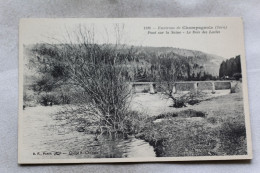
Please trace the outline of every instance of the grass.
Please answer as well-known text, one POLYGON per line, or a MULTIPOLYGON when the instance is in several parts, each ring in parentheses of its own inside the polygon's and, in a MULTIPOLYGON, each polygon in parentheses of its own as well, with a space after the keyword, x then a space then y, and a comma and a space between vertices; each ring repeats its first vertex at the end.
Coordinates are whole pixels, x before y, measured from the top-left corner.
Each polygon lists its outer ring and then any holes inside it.
POLYGON ((237 155, 245 155, 247 151, 246 140, 246 133, 244 119, 242 93, 235 93, 210 99, 192 107, 192 110, 184 108, 179 111, 172 113, 167 113, 156 116, 146 123, 144 127, 136 137, 143 139, 151 144, 154 148, 158 157, 168 157, 191 156, 237 155), (194 114, 189 113, 193 111, 197 113, 194 114), (199 115, 203 112, 204 117, 199 115), (161 121, 157 120, 161 117, 161 121))
MULTIPOLYGON (((238 155, 245 155, 247 150, 246 141, 246 135, 244 117, 242 93, 238 90, 238 92, 213 98, 208 99, 194 105, 177 109, 169 106, 166 102, 157 95, 150 95, 146 98, 143 94, 136 95, 134 99, 136 105, 140 105, 142 108, 146 105, 148 111, 144 113, 135 107, 132 111, 129 111, 124 122, 126 135, 133 135, 148 142, 153 146, 158 157, 170 157, 193 156, 205 156, 238 155)), ((83 112, 80 112, 81 109, 60 112, 56 117, 58 119, 64 119, 66 126, 69 126, 75 130, 94 139, 98 129, 97 122, 88 115, 83 112)))

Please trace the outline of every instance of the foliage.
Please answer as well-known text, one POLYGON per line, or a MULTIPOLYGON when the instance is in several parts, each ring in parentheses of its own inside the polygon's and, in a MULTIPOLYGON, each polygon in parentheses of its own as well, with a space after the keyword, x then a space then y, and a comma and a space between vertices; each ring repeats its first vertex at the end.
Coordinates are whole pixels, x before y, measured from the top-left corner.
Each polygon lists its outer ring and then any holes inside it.
POLYGON ((231 58, 227 60, 222 62, 220 66, 219 73, 219 77, 221 78, 227 76, 232 77, 234 74, 236 77, 240 77, 236 74, 241 74, 241 64, 240 55, 236 56, 235 58, 231 58))
POLYGON ((213 98, 193 107, 190 109, 184 108, 178 111, 167 113, 149 118, 145 126, 137 136, 137 137, 145 140, 154 146, 157 156, 168 157, 177 156, 212 156, 216 155, 220 156, 225 155, 243 155, 247 153, 245 121, 243 106, 243 98, 241 92, 229 95, 213 98), (160 117, 160 121, 158 121, 158 117, 160 117))
MULTIPOLYGON (((121 45, 98 45, 90 42, 82 32, 80 36, 79 36, 82 40, 81 44, 58 44, 54 45, 42 44, 37 44, 31 47, 30 51, 31 55, 28 67, 36 70, 38 75, 32 86, 34 90, 37 94, 48 92, 58 92, 57 95, 63 94, 57 88, 70 87, 69 93, 79 92, 80 93, 85 90, 84 83, 91 83, 95 77, 99 77, 108 73, 104 69, 111 69, 111 66, 115 67, 114 73, 120 72, 117 74, 123 78, 117 78, 120 82, 141 81, 158 81, 166 84, 163 89, 164 92, 174 100, 172 96, 172 88, 175 80, 201 80, 214 79, 211 75, 205 72, 201 74, 201 67, 197 65, 192 58, 179 55, 172 52, 156 54, 137 51, 132 47, 125 47, 121 45), (194 75, 194 70, 199 69, 198 75, 194 75), (89 79, 88 73, 93 76, 89 79), (98 72, 95 75, 94 69, 98 72), (90 66, 87 69, 86 66, 90 66)), ((108 80, 102 83, 106 85, 108 80)), ((96 81, 101 82, 101 78, 96 81)), ((73 98, 72 103, 76 98, 73 98)))
POLYGON ((225 153, 225 155, 245 155, 246 153, 247 148, 246 143, 246 130, 244 121, 245 120, 240 117, 236 117, 238 118, 229 118, 223 123, 219 129, 219 133, 218 133, 220 140, 221 145, 222 143, 222 147, 220 147, 220 152, 225 153))
POLYGON ((43 92, 41 93, 37 96, 38 102, 39 103, 44 106, 55 105, 66 104, 70 104, 70 103, 72 99, 70 95, 65 94, 61 92, 62 93, 58 92, 43 92))
POLYGON ((24 102, 23 104, 24 108, 27 107, 35 106, 36 105, 36 101, 34 100, 36 100, 36 96, 34 95, 32 90, 26 89, 28 90, 24 90, 23 95, 23 102, 24 102))
POLYGON ((242 74, 240 73, 234 73, 233 76, 236 80, 240 80, 238 79, 242 78, 242 74))
POLYGON ((166 116, 164 121, 156 122, 151 121, 146 123, 146 126, 142 129, 141 133, 137 135, 137 137, 145 140, 151 144, 155 149, 157 156, 162 157, 196 156, 203 156, 226 155, 241 155, 246 154, 246 142, 245 125, 238 120, 232 119, 228 119, 224 122, 220 122, 213 118, 209 118, 209 121, 205 118, 197 119, 190 119, 184 117, 180 115, 181 116, 166 116), (220 123, 220 127, 215 125, 220 123), (210 125, 214 124, 215 126, 210 125))

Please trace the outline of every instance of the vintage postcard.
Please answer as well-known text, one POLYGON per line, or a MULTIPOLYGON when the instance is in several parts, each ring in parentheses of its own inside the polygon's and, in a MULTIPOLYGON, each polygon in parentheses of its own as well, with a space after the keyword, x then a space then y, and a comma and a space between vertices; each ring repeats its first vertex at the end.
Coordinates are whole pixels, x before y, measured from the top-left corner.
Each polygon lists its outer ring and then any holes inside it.
POLYGON ((19 117, 18 164, 75 163, 130 162, 190 161, 201 160, 225 160, 252 159, 252 154, 245 53, 243 23, 242 18, 146 18, 50 19, 21 19, 20 23, 19 40, 19 117))

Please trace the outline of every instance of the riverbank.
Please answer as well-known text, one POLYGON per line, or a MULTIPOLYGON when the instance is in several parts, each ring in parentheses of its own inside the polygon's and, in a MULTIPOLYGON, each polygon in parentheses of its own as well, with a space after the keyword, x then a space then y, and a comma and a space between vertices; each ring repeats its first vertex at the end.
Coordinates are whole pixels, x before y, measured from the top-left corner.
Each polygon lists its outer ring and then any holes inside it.
POLYGON ((104 135, 98 135, 98 121, 89 115, 79 109, 75 105, 57 106, 45 106, 29 107, 25 108, 23 115, 23 123, 22 128, 24 136, 22 147, 27 149, 25 157, 42 158, 45 151, 47 154, 44 158, 105 158, 110 157, 114 158, 129 157, 168 157, 191 156, 207 156, 240 155, 247 154, 246 137, 243 106, 242 92, 238 92, 230 94, 220 95, 203 101, 197 104, 181 108, 175 108, 171 107, 172 102, 164 98, 159 94, 153 94, 143 93, 134 95, 132 102, 131 109, 128 116, 127 135, 122 138, 114 139, 108 138, 104 135), (48 155, 49 151, 64 153, 60 155, 48 155), (32 155, 40 151, 40 155, 32 155))
MULTIPOLYGON (((137 138, 143 139, 148 142, 153 146, 154 146, 157 157, 167 157, 190 156, 211 156, 218 155, 216 156, 233 155, 245 155, 247 150, 246 141, 246 135, 244 119, 243 102, 241 93, 235 93, 227 95, 221 96, 202 102, 197 105, 192 106, 192 110, 189 108, 182 108, 167 114, 175 116, 164 116, 167 118, 155 119, 157 120, 152 119, 148 122, 146 124, 139 134, 136 135, 137 138), (206 116, 188 116, 183 116, 182 112, 188 110, 202 113, 206 116)), ((162 113, 161 117, 164 117, 162 113)))
POLYGON ((128 136, 128 138, 122 138, 112 139, 104 135, 97 140, 95 140, 96 137, 94 124, 89 124, 86 116, 85 119, 79 115, 67 117, 63 112, 68 109, 67 106, 44 106, 28 107, 23 110, 23 123, 19 125, 22 132, 22 140, 21 144, 23 151, 20 156, 21 157, 27 159, 69 159, 92 158, 113 158, 146 157, 156 157, 153 147, 143 140, 137 139, 133 136, 128 136))

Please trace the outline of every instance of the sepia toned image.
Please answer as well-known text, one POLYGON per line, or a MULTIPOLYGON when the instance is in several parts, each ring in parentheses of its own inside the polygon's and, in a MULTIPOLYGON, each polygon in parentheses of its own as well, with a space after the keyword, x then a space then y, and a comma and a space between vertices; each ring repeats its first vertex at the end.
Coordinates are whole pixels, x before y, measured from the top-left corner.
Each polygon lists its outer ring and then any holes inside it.
POLYGON ((20 20, 19 65, 19 127, 18 152, 20 164, 46 163, 138 162, 175 161, 206 160, 223 160, 252 159, 252 154, 245 56, 243 23, 241 18, 169 18, 125 19, 24 19, 20 20))

